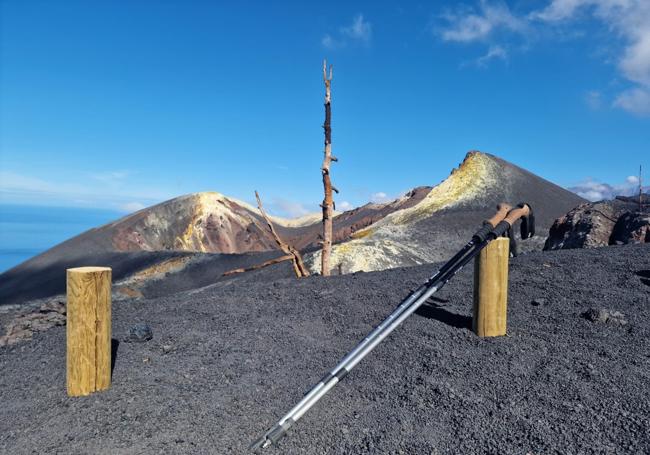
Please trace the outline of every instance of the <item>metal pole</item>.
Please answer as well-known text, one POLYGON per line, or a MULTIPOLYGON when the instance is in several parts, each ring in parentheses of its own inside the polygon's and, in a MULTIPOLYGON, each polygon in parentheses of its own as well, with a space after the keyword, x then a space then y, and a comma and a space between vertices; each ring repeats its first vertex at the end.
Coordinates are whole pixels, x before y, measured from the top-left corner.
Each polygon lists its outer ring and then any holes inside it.
POLYGON ((252 444, 251 449, 265 448, 279 440, 294 423, 298 420, 315 404, 340 381, 365 357, 396 328, 425 302, 437 291, 441 288, 489 242, 483 241, 477 245, 473 239, 456 255, 437 273, 403 302, 396 310, 377 327, 327 375, 303 397, 304 398, 284 416, 267 433, 252 444), (468 253, 464 257, 461 253, 468 253))
POLYGON ((374 329, 348 354, 322 379, 326 379, 330 376, 336 376, 341 374, 340 371, 348 361, 352 358, 385 329, 385 327, 426 291, 426 289, 430 286, 466 253, 477 243, 472 239, 453 258, 446 263, 422 285, 418 288, 401 303, 383 322, 374 329))
POLYGON ((265 448, 280 439, 292 425, 296 421, 336 384, 351 371, 354 366, 370 352, 390 333, 407 318, 434 293, 441 288, 491 240, 500 235, 492 233, 511 211, 509 204, 502 203, 497 206, 497 215, 485 222, 483 226, 462 249, 428 280, 408 297, 377 327, 348 354, 315 386, 273 427, 251 445, 251 449, 265 448))

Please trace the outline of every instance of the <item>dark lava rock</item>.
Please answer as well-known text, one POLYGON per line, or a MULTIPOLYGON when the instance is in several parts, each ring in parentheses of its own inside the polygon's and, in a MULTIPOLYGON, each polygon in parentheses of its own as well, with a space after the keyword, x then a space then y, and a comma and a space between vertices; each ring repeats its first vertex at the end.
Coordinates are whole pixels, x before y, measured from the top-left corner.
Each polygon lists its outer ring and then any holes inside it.
POLYGON ((18 315, 6 325, 6 333, 0 337, 0 346, 5 346, 14 344, 31 339, 34 333, 44 331, 57 326, 61 326, 66 324, 66 309, 65 304, 62 300, 56 299, 46 300, 40 307, 29 310, 18 315))
POLYGON ((608 324, 619 325, 627 325, 627 320, 624 319, 624 315, 620 312, 616 311, 610 313, 608 318, 607 321, 608 324))
POLYGON ((153 332, 151 328, 148 324, 144 323, 138 323, 131 328, 128 337, 126 337, 125 342, 145 342, 151 340, 153 337, 153 332))
POLYGON ((607 320, 609 315, 608 311, 603 309, 599 310, 591 308, 582 314, 582 317, 592 322, 598 322, 605 323, 607 320))
POLYGON ((580 205, 555 221, 550 229, 549 234, 544 246, 544 250, 550 250, 580 248, 590 248, 608 246, 612 231, 620 215, 627 211, 627 204, 621 201, 602 201, 595 203, 586 203, 580 205))
POLYGON ((550 250, 580 248, 591 248, 619 244, 650 242, 650 214, 639 214, 638 209, 638 198, 617 197, 617 199, 581 204, 556 220, 551 227, 543 249, 550 250))
POLYGON ((629 212, 622 215, 618 220, 613 228, 610 244, 647 243, 650 243, 650 213, 633 213, 629 212))
POLYGON ((605 309, 597 309, 591 308, 582 314, 582 317, 592 322, 605 323, 615 325, 626 325, 627 321, 624 319, 624 315, 617 311, 613 311, 605 309))

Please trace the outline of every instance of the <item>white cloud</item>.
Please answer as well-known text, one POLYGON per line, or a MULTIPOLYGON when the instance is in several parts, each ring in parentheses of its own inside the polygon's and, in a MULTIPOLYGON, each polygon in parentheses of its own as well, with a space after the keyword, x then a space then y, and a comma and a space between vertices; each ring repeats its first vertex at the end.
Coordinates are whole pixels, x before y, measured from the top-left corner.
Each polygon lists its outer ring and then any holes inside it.
POLYGON ((357 44, 369 45, 372 38, 372 26, 370 22, 364 19, 363 14, 359 14, 354 17, 352 22, 349 26, 340 27, 338 33, 335 37, 330 34, 325 34, 321 40, 321 44, 328 49, 334 49, 344 47, 350 44, 356 43, 357 44))
POLYGON ((601 109, 603 104, 602 95, 599 91, 593 90, 587 92, 584 97, 585 102, 589 108, 593 110, 597 110, 601 109))
POLYGON ((326 48, 331 49, 338 47, 338 43, 333 39, 331 35, 327 34, 326 33, 321 40, 321 44, 326 48))
POLYGON ((442 16, 448 25, 439 32, 444 41, 460 42, 464 43, 487 40, 493 33, 500 29, 523 33, 527 28, 526 21, 513 15, 507 5, 507 4, 500 2, 491 3, 485 0, 480 2, 479 11, 473 12, 469 12, 464 8, 455 12, 448 12, 442 16))
POLYGON ((486 54, 476 60, 476 64, 479 66, 484 67, 493 59, 500 59, 506 61, 508 57, 507 51, 501 46, 497 45, 492 45, 488 50, 486 54))
POLYGON ((139 202, 133 201, 135 202, 129 202, 122 204, 121 204, 117 207, 122 211, 129 213, 135 212, 143 209, 146 208, 146 205, 139 202))
POLYGON ((553 0, 547 7, 541 10, 532 12, 529 16, 532 19, 539 19, 545 21, 557 21, 564 20, 572 16, 578 8, 587 3, 585 0, 553 0))
POLYGON ((119 171, 113 171, 98 173, 90 173, 90 177, 101 182, 112 184, 122 183, 129 176, 130 172, 126 170, 119 171))
POLYGON ((351 210, 353 207, 351 203, 347 201, 343 201, 337 204, 337 209, 345 211, 347 210, 351 210))
POLYGON ((634 176, 628 176, 623 183, 612 185, 588 178, 569 189, 582 197, 591 201, 596 201, 610 199, 620 195, 626 196, 630 196, 638 193, 639 186, 638 177, 634 176))
POLYGON ((364 21, 363 14, 358 14, 354 19, 352 24, 349 26, 341 28, 340 32, 344 36, 346 36, 354 40, 358 40, 366 42, 370 41, 372 33, 372 26, 368 21, 364 21))
POLYGON ((614 101, 613 105, 638 115, 650 115, 650 2, 646 0, 552 0, 547 7, 539 11, 531 13, 530 17, 547 23, 555 24, 575 20, 582 13, 590 13, 622 39, 624 43, 621 54, 617 57, 619 71, 628 80, 635 85, 619 94, 614 101))
POLYGON ((270 205, 271 211, 278 216, 292 218, 299 217, 313 212, 309 210, 301 203, 280 198, 275 198, 270 205))
MULTIPOLYGON (((481 0, 475 9, 459 8, 442 16, 446 26, 436 31, 443 41, 466 43, 475 42, 486 43, 492 49, 505 48, 503 41, 517 36, 529 39, 533 36, 550 36, 564 39, 568 36, 581 36, 574 31, 577 20, 592 17, 604 25, 613 39, 608 40, 606 46, 620 49, 615 59, 620 75, 632 85, 615 96, 612 105, 638 115, 650 115, 650 0, 550 0, 545 7, 522 14, 514 14, 504 2, 481 0)), ((477 60, 479 66, 485 65, 491 58, 504 56, 489 51, 477 60)), ((602 99, 592 97, 586 99, 588 105, 602 104, 602 99)))
POLYGON ((639 87, 627 90, 618 95, 614 101, 614 105, 632 113, 640 115, 650 115, 650 91, 639 87))
POLYGON ((104 208, 125 211, 131 211, 145 207, 143 203, 152 204, 174 197, 170 193, 152 188, 146 188, 135 185, 125 185, 126 175, 122 175, 122 171, 113 174, 109 173, 84 173, 80 175, 71 175, 45 179, 10 171, 0 171, 0 201, 17 204, 74 206, 104 208))
POLYGON ((377 204, 384 203, 392 200, 386 193, 382 192, 375 192, 377 193, 373 193, 370 197, 370 201, 377 204))

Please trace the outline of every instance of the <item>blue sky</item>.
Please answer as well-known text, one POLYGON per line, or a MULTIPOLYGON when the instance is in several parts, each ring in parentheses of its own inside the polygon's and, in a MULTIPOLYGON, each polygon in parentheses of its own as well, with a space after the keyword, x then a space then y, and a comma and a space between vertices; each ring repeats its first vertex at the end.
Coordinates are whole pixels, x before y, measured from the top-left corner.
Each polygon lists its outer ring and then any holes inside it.
POLYGON ((332 99, 333 152, 340 160, 333 169, 333 181, 340 190, 338 209, 391 198, 415 186, 437 184, 472 148, 490 152, 566 187, 572 187, 593 198, 633 190, 640 163, 650 172, 650 3, 646 0, 585 0, 429 2, 357 2, 59 1, 0 0, 0 203, 107 208, 128 211, 186 193, 213 190, 251 202, 257 188, 273 213, 294 216, 317 210, 322 196, 321 178, 323 105, 322 58, 334 64, 332 99))

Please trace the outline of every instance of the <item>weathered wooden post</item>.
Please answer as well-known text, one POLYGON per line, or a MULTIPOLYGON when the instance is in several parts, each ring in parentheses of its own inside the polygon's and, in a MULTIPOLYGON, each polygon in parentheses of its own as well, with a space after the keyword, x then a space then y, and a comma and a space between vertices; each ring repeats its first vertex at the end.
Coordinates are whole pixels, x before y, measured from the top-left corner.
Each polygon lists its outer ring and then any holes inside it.
POLYGON ((67 392, 69 396, 82 396, 109 388, 111 379, 111 285, 112 269, 107 267, 81 267, 67 269, 67 342, 66 365, 67 392))
POLYGON ((509 238, 498 238, 491 242, 483 249, 475 260, 474 277, 473 331, 480 337, 502 336, 506 334, 507 322, 508 267, 509 257, 509 238))

